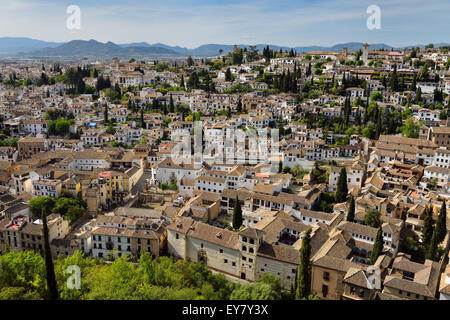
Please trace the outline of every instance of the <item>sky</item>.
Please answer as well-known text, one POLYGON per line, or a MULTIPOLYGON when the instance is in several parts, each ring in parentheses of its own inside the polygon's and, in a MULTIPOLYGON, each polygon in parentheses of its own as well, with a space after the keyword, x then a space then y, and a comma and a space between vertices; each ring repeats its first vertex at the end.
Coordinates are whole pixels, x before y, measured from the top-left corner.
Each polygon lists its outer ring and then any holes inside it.
POLYGON ((210 43, 219 44, 268 44, 292 47, 315 45, 329 46, 340 43, 352 42, 384 43, 395 47, 444 42, 450 43, 450 0, 257 0, 195 0, 191 1, 171 0, 69 0, 0 0, 0 37, 28 37, 46 41, 65 42, 73 40, 87 40, 94 39, 102 42, 127 43, 137 42, 160 43, 191 48, 210 43), (81 11, 81 28, 77 30, 68 30, 66 22, 69 16, 66 12, 69 5, 78 5, 81 11), (380 8, 381 28, 369 30, 366 23, 370 15, 366 12, 369 5, 376 5, 380 8))

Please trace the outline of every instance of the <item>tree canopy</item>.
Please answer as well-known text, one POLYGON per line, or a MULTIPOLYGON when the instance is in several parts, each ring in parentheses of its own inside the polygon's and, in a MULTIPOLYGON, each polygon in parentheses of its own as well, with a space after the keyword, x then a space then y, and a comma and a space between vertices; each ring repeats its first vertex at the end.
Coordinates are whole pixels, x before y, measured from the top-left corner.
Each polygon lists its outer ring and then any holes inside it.
MULTIPOLYGON (((54 261, 54 267, 58 292, 60 299, 70 300, 217 300, 244 299, 259 300, 288 298, 282 292, 279 278, 272 275, 265 274, 258 280, 251 284, 239 284, 228 281, 224 275, 212 273, 205 264, 189 262, 184 260, 175 260, 169 257, 160 257, 153 259, 148 253, 144 253, 136 262, 132 262, 123 256, 110 263, 90 257, 83 257, 82 251, 76 251, 73 255, 66 258, 60 257, 54 261), (71 273, 66 272, 68 267, 74 265, 79 266, 81 274, 80 289, 71 289, 66 285, 71 273)), ((46 287, 46 271, 44 258, 33 251, 23 251, 17 252, 10 250, 0 256, 0 299, 30 299, 37 300, 48 298, 46 287)))

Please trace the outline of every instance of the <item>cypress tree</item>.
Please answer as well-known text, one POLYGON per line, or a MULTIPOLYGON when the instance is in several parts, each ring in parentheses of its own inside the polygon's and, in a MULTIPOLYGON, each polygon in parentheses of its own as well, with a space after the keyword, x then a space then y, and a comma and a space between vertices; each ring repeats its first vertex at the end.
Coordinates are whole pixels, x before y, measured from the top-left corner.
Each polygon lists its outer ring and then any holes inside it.
POLYGON ((311 67, 311 63, 309 63, 308 66, 306 73, 306 75, 307 77, 311 75, 312 72, 311 67))
POLYGON ((432 235, 431 240, 429 247, 427 251, 426 259, 434 260, 435 261, 437 260, 438 246, 438 234, 437 229, 435 229, 432 235))
POLYGON ((239 99, 237 106, 237 112, 240 113, 242 112, 242 102, 240 96, 239 99))
POLYGON ((295 299, 296 295, 296 293, 298 285, 298 271, 299 273, 298 267, 295 271, 295 275, 294 282, 292 288, 293 286, 292 294, 292 298, 295 299))
POLYGON ((377 140, 381 134, 382 130, 382 124, 381 113, 378 109, 376 120, 376 125, 375 134, 377 140))
POLYGON ((345 99, 344 108, 344 123, 346 128, 348 127, 350 114, 351 114, 351 106, 350 99, 348 98, 345 99))
POLYGON ((49 298, 52 300, 56 300, 59 298, 55 274, 54 270, 54 266, 52 257, 51 252, 49 240, 49 234, 46 214, 44 208, 42 209, 41 218, 43 223, 43 227, 42 231, 43 235, 43 240, 44 256, 46 268, 46 277, 47 287, 49 291, 49 298))
POLYGON ((347 197, 348 192, 347 179, 346 169, 342 168, 337 182, 336 197, 336 201, 339 203, 345 202, 347 197))
POLYGON ((365 106, 365 110, 363 120, 363 124, 365 125, 367 123, 369 114, 368 116, 370 97, 370 89, 369 87, 367 94, 367 98, 365 106))
POLYGON ((242 210, 241 206, 239 202, 238 195, 236 195, 236 198, 234 207, 232 221, 233 227, 236 231, 237 230, 241 227, 242 223, 242 210))
POLYGON ((438 243, 441 243, 444 239, 446 235, 447 231, 446 224, 446 204, 445 199, 442 204, 436 225, 437 239, 438 243))
POLYGON ((397 70, 396 65, 394 65, 394 69, 392 75, 390 79, 390 85, 391 89, 393 92, 398 91, 398 81, 397 70))
POLYGON ((143 129, 144 127, 144 113, 143 108, 141 108, 140 113, 141 123, 143 129))
POLYGON ((377 234, 375 240, 370 258, 370 264, 372 265, 375 263, 383 249, 382 226, 381 228, 381 225, 378 229, 377 234))
POLYGON ((296 291, 296 300, 307 299, 310 294, 311 282, 311 259, 310 261, 311 247, 310 243, 311 235, 311 229, 308 229, 305 234, 302 240, 302 245, 300 251, 300 260, 298 272, 298 281, 296 291))
POLYGON ((108 119, 108 108, 107 104, 105 104, 104 109, 104 121, 106 124, 109 120, 108 119))
POLYGON ((169 112, 172 113, 173 113, 175 108, 174 107, 174 103, 172 93, 170 96, 169 108, 169 112))
POLYGON ((411 87, 411 91, 416 91, 417 76, 415 72, 414 74, 411 87))
POLYGON ((180 87, 184 87, 183 88, 185 87, 184 80, 184 76, 182 73, 180 83, 180 87))
POLYGON ((227 82, 231 81, 231 72, 230 68, 227 68, 225 75, 225 81, 227 82))
POLYGON ((354 221, 355 213, 355 203, 353 195, 352 197, 351 195, 350 200, 349 207, 346 220, 350 222, 352 222, 354 221))
POLYGON ((282 173, 283 167, 283 163, 280 159, 278 169, 278 173, 282 173))
POLYGON ((422 229, 422 240, 424 245, 427 250, 429 246, 431 241, 432 235, 434 230, 432 214, 432 209, 431 205, 430 205, 425 208, 425 210, 424 225, 422 229))

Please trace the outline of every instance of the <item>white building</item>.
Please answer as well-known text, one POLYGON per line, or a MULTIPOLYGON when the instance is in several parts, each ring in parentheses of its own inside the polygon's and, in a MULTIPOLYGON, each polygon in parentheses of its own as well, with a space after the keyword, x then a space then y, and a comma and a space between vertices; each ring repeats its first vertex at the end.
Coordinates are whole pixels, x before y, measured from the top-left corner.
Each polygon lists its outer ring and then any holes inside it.
POLYGON ((32 181, 32 191, 33 195, 40 197, 41 196, 56 198, 60 197, 62 184, 61 180, 43 179, 38 179, 40 180, 36 180, 32 181))
POLYGON ((437 149, 436 152, 434 159, 433 165, 438 167, 447 168, 447 169, 450 168, 450 150, 446 148, 442 147, 441 147, 437 149))
POLYGON ((106 153, 102 152, 90 151, 82 151, 74 154, 72 162, 70 163, 68 167, 73 170, 90 171, 96 168, 101 168, 106 169, 110 167, 109 157, 106 153))

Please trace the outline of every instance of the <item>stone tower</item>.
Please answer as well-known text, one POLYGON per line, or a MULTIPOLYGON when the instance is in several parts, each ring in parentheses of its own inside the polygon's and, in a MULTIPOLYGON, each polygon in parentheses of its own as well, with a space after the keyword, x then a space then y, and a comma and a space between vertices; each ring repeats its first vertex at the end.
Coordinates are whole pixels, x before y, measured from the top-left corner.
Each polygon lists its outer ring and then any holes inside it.
POLYGON ((363 45, 362 56, 362 61, 363 59, 364 63, 367 63, 369 60, 369 49, 370 47, 368 43, 367 45, 367 43, 363 45))
POLYGON ((347 47, 343 47, 342 52, 342 56, 346 58, 348 55, 348 48, 347 47))

